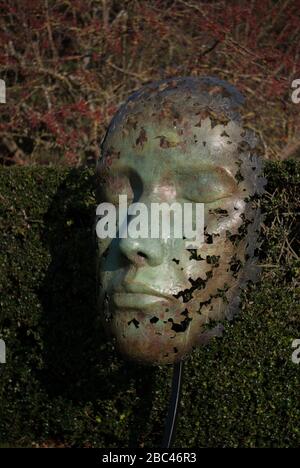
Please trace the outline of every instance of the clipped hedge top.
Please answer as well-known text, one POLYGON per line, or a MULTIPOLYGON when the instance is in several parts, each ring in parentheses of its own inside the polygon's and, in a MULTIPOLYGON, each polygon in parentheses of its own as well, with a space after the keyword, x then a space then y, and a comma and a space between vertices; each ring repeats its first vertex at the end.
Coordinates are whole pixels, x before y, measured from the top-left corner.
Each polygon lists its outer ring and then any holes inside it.
MULTIPOLYGON (((3 168, 0 172, 0 336, 7 344, 7 364, 0 366, 0 444, 25 445, 37 444, 96 447, 160 446, 170 386, 171 367, 146 368, 122 361, 115 353, 113 343, 106 342, 95 305, 95 250, 93 228, 95 201, 93 171, 39 167, 3 168)), ((283 163, 267 163, 266 174, 269 181, 263 207, 266 213, 260 257, 263 270, 261 282, 244 292, 243 310, 239 318, 226 324, 224 338, 215 338, 209 346, 196 350, 185 364, 183 392, 175 447, 298 447, 300 443, 300 367, 291 362, 292 341, 300 337, 299 256, 300 164, 291 161, 283 163)))

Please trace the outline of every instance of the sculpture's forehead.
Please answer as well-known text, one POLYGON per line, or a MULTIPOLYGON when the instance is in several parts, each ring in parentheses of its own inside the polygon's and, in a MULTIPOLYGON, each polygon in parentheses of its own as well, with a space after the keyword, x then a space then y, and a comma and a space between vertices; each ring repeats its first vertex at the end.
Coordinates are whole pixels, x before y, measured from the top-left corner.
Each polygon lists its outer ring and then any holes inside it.
POLYGON ((170 169, 185 164, 196 170, 202 166, 221 167, 244 182, 248 189, 255 192, 258 184, 258 175, 262 167, 253 152, 257 143, 254 133, 244 128, 238 110, 244 100, 235 88, 220 80, 211 78, 181 78, 151 84, 144 87, 129 98, 117 113, 110 125, 102 146, 103 159, 111 163, 135 165, 146 164, 151 166, 150 161, 155 165, 169 165, 170 169))
POLYGON ((219 80, 211 80, 187 78, 183 79, 168 80, 148 85, 133 95, 129 99, 120 109, 111 123, 103 146, 104 152, 113 150, 119 152, 123 158, 125 154, 138 155, 147 154, 149 158, 155 153, 160 155, 162 162, 170 156, 174 160, 194 159, 196 163, 220 163, 226 166, 231 165, 232 171, 238 159, 240 146, 248 137, 241 125, 237 108, 241 104, 238 92, 219 80))
POLYGON ((166 107, 154 111, 152 115, 138 112, 126 115, 108 134, 103 147, 105 156, 117 157, 121 162, 130 161, 134 164, 138 164, 142 161, 147 160, 160 161, 160 165, 188 165, 195 168, 205 166, 220 166, 235 174, 242 162, 240 152, 241 146, 247 137, 242 127, 232 120, 216 120, 213 114, 205 110, 175 118, 165 117, 166 107))
POLYGON ((188 113, 190 108, 193 113, 193 107, 209 107, 214 110, 224 111, 230 119, 238 119, 238 110, 244 102, 244 98, 236 88, 226 82, 216 78, 208 77, 197 78, 188 77, 186 78, 181 78, 165 80, 148 84, 144 86, 139 90, 131 95, 123 108, 123 111, 129 110, 130 112, 138 108, 140 110, 149 104, 154 106, 166 104, 171 104, 178 107, 178 111, 188 113))
POLYGON ((160 124, 164 121, 171 121, 179 124, 185 119, 187 123, 196 120, 195 125, 199 120, 199 114, 205 110, 209 112, 218 114, 217 121, 224 123, 233 120, 240 121, 239 109, 243 103, 243 98, 236 88, 223 81, 216 78, 208 77, 196 78, 188 77, 184 78, 171 79, 152 83, 143 87, 138 91, 132 94, 124 105, 120 109, 113 120, 110 127, 112 130, 122 122, 127 121, 129 125, 141 120, 152 121, 158 120, 160 124))

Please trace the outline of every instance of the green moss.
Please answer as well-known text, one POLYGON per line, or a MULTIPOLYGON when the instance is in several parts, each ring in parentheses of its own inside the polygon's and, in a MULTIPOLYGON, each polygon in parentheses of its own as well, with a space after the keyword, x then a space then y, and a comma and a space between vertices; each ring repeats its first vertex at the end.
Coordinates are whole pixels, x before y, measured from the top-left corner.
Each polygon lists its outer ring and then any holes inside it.
MULTIPOLYGON (((103 334, 95 306, 95 282, 93 225, 95 205, 93 172, 89 170, 34 168, 0 169, 0 336, 7 344, 7 365, 0 365, 0 438, 2 445, 25 446, 46 441, 62 442, 67 446, 129 447, 143 444, 147 447, 159 446, 162 434, 171 374, 171 367, 146 368, 123 362, 115 353, 113 343, 108 342, 103 334)), ((298 447, 300 443, 300 428, 299 367, 291 362, 292 340, 300 337, 299 282, 299 233, 300 163, 268 163, 266 170, 268 180, 267 193, 262 203, 266 215, 260 257, 263 268, 262 282, 244 292, 243 312, 234 322, 226 323, 224 337, 213 341, 208 347, 196 350, 185 364, 183 392, 176 442, 177 446, 224 447, 298 447)))

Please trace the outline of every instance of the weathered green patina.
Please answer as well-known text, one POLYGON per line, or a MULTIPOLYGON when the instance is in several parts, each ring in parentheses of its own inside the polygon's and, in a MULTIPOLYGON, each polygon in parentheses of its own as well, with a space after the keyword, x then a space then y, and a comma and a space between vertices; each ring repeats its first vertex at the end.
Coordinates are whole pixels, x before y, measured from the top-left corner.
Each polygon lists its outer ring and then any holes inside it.
POLYGON ((195 346, 206 343, 212 337, 222 333, 221 320, 232 317, 239 309, 239 294, 249 280, 255 281, 257 274, 255 250, 260 223, 259 196, 262 192, 265 181, 261 174, 262 161, 258 154, 258 142, 251 130, 244 128, 241 113, 243 98, 233 86, 215 77, 172 79, 147 85, 130 97, 112 120, 102 146, 102 156, 98 164, 99 182, 99 202, 105 201, 117 204, 119 195, 127 195, 129 202, 142 202, 150 208, 151 203, 205 203, 205 242, 197 249, 188 249, 184 239, 140 238, 112 239, 99 240, 99 305, 103 313, 106 327, 116 338, 119 350, 128 358, 147 363, 173 363, 185 357, 195 346))

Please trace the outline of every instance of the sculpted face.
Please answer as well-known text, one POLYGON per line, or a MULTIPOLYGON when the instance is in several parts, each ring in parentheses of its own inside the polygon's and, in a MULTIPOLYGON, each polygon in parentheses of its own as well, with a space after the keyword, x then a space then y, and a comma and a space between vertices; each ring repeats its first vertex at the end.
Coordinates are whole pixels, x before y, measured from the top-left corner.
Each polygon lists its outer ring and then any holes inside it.
POLYGON ((100 194, 98 202, 110 202, 117 206, 120 195, 127 195, 128 204, 139 201, 150 208, 151 203, 204 203, 205 241, 196 249, 187 249, 185 239, 139 238, 107 239, 99 240, 99 305, 106 327, 116 339, 118 348, 127 358, 150 364, 172 363, 183 358, 196 346, 206 343, 210 337, 221 333, 220 320, 232 317, 239 307, 239 293, 249 280, 255 277, 254 252, 260 218, 255 199, 263 190, 264 180, 261 176, 261 163, 254 153, 256 142, 252 134, 243 127, 237 110, 243 99, 233 87, 215 78, 181 78, 147 85, 132 96, 121 108, 111 123, 102 147, 102 157, 98 166, 100 194))

